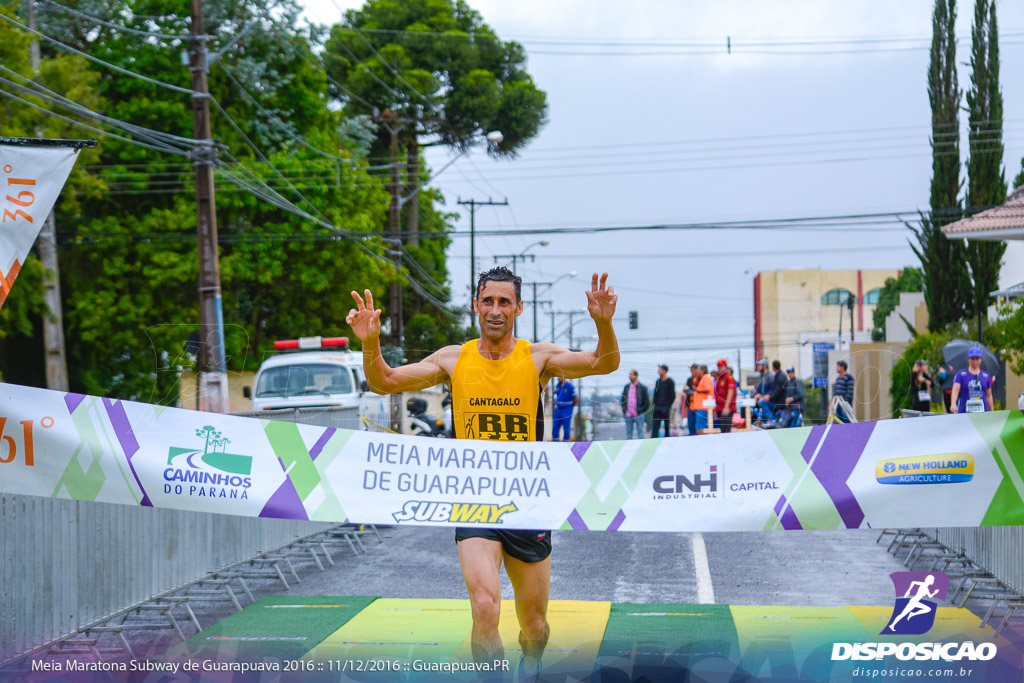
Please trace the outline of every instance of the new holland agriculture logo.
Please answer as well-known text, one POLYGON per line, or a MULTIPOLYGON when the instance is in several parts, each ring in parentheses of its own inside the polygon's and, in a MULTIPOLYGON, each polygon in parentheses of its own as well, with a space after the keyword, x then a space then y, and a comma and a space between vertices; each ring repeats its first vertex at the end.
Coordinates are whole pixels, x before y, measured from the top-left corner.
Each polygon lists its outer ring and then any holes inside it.
MULTIPOLYGON (((937 600, 946 600, 950 578, 943 572, 893 572, 890 576, 894 585, 896 597, 892 615, 879 635, 924 635, 933 627, 937 611, 937 600)), ((996 657, 996 644, 967 642, 897 642, 833 643, 832 661, 843 660, 879 660, 887 656, 895 656, 898 660, 935 661, 957 661, 961 660, 986 661, 996 657)))
POLYGON ((466 524, 502 524, 504 515, 517 511, 516 505, 511 501, 505 505, 490 503, 485 504, 425 501, 412 500, 405 503, 402 510, 392 514, 396 522, 448 522, 466 524))
POLYGON ((202 447, 170 447, 166 467, 162 475, 165 480, 164 493, 182 496, 236 499, 248 499, 247 492, 251 485, 251 456, 228 453, 226 449, 231 440, 225 437, 211 425, 195 430, 196 436, 204 440, 202 447))
POLYGON ((971 481, 974 474, 974 460, 972 455, 967 453, 956 453, 930 456, 918 456, 886 459, 876 462, 876 478, 879 483, 903 485, 914 484, 930 484, 961 483, 971 481))

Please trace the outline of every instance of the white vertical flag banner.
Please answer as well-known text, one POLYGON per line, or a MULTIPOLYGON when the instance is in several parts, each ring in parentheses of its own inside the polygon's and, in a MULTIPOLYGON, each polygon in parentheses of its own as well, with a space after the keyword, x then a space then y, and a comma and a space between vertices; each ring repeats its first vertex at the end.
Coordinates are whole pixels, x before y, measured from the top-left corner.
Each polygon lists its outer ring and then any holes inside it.
POLYGON ((19 140, 17 144, 9 144, 0 138, 0 306, 2 306, 28 254, 65 183, 80 151, 77 147, 55 145, 53 141, 40 140, 36 146, 31 140, 19 140))

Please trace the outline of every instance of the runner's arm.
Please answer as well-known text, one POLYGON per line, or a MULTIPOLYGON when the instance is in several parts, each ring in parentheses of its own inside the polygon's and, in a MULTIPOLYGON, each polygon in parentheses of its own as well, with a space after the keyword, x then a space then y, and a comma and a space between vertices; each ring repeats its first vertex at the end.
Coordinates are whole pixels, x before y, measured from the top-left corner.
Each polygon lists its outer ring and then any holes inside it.
POLYGON ((994 403, 991 386, 986 391, 986 399, 988 403, 988 410, 990 411, 994 410, 994 403))
POLYGON ((423 389, 449 380, 448 368, 453 368, 459 351, 459 346, 445 347, 418 363, 392 368, 383 359, 379 340, 381 310, 374 308, 372 293, 367 288, 364 293, 365 298, 354 291, 350 293, 358 306, 347 314, 346 321, 363 344, 364 369, 369 387, 376 394, 386 394, 423 389))
POLYGON ((952 413, 954 414, 958 413, 958 398, 960 390, 960 385, 958 381, 954 381, 951 392, 951 401, 950 405, 952 413))
POLYGON ((394 368, 390 368, 382 356, 378 337, 364 342, 363 351, 364 369, 369 387, 376 394, 389 394, 420 390, 443 383, 450 381, 449 373, 444 369, 443 359, 453 353, 457 356, 459 350, 458 346, 445 347, 417 363, 413 363, 394 368))
POLYGON ((568 379, 597 375, 608 374, 618 369, 620 360, 617 340, 612 325, 612 321, 617 301, 613 288, 606 286, 608 274, 604 272, 600 277, 595 272, 592 277, 591 290, 587 292, 588 310, 597 327, 598 335, 597 348, 592 352, 574 352, 550 343, 538 344, 534 347, 543 359, 539 368, 542 382, 546 382, 551 376, 563 376, 568 379))

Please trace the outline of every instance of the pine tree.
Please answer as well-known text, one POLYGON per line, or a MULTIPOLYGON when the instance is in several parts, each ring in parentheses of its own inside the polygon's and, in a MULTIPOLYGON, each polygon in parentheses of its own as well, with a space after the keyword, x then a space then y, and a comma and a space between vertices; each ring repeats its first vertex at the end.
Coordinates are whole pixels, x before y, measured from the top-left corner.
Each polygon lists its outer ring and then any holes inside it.
POLYGON ((965 260, 965 249, 961 241, 948 240, 941 230, 942 226, 960 219, 962 211, 958 196, 960 187, 959 122, 960 91, 957 78, 955 25, 956 19, 956 0, 936 0, 933 15, 933 33, 928 80, 928 91, 932 114, 932 129, 933 171, 930 196, 931 214, 923 217, 919 228, 912 228, 920 244, 911 246, 921 261, 925 284, 925 299, 929 314, 929 329, 937 331, 962 318, 971 292, 971 284, 965 260))
MULTIPOLYGON (((976 0, 974 21, 972 30, 971 87, 966 94, 969 120, 969 141, 968 184, 966 196, 966 212, 972 213, 1003 204, 1007 196, 1005 176, 1002 164, 1004 147, 1002 133, 1003 104, 999 81, 999 59, 996 8, 994 0, 976 0)), ((1002 257, 1006 249, 1006 242, 973 240, 967 242, 966 251, 974 286, 973 295, 967 302, 968 313, 972 317, 983 314, 988 307, 989 293, 997 289, 1002 257)))

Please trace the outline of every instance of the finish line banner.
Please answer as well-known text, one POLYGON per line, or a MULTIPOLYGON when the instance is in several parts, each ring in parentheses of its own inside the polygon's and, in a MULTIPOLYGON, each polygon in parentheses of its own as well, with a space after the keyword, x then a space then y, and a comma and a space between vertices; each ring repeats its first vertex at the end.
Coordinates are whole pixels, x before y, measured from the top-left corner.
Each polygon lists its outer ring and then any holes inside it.
POLYGON ((0 492, 258 517, 381 524, 626 531, 732 531, 942 526, 1024 525, 1024 416, 1020 411, 988 413, 679 438, 573 443, 527 443, 450 440, 345 430, 201 412, 0 384, 0 492))
POLYGON ((0 224, 0 306, 2 306, 28 254, 64 185, 77 158, 79 149, 59 146, 46 146, 6 145, 0 144, 0 224))

